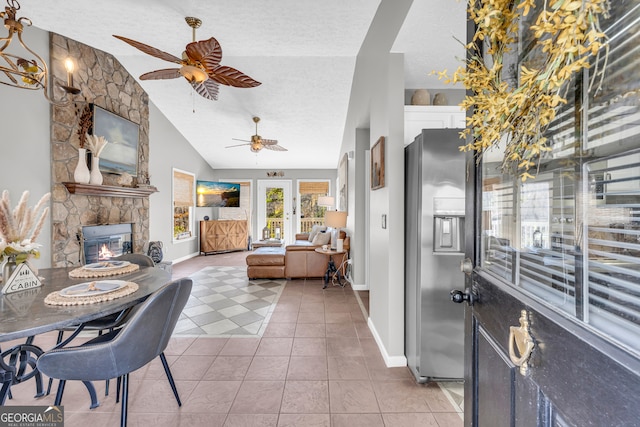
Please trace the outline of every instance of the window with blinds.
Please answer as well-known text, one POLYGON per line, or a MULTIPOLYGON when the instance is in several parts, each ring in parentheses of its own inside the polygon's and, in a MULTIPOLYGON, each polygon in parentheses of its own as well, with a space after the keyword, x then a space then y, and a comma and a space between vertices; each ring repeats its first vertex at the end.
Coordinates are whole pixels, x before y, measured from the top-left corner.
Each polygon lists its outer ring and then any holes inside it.
POLYGON ((330 194, 329 188, 330 182, 327 180, 312 180, 308 181, 298 181, 298 188, 299 210, 300 212, 297 233, 306 233, 311 231, 313 225, 324 225, 324 215, 327 207, 318 205, 318 198, 330 194))
MULTIPOLYGON (((482 267, 492 274, 544 301, 556 309, 582 321, 628 349, 640 353, 640 247, 640 68, 640 5, 635 2, 611 2, 611 15, 603 27, 609 38, 610 48, 602 86, 598 89, 600 74, 593 81, 588 72, 568 85, 568 103, 560 109, 547 134, 552 150, 542 160, 535 179, 522 182, 513 176, 501 174, 495 162, 484 161, 483 167, 482 228, 482 267), (587 90, 592 80, 592 91, 587 90)), ((602 63, 590 69, 602 69, 602 63)))
POLYGON ((172 191, 173 201, 173 236, 174 240, 181 240, 190 238, 195 236, 194 229, 193 212, 195 204, 195 175, 189 172, 173 169, 172 191))

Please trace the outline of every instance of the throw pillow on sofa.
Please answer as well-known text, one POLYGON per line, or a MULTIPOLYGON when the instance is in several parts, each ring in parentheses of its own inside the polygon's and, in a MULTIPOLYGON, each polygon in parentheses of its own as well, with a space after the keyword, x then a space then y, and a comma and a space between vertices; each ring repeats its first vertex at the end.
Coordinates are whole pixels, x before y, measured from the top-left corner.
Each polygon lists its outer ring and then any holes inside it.
POLYGON ((313 243, 314 238, 320 233, 325 231, 327 227, 322 225, 314 224, 316 225, 313 225, 310 233, 309 234, 308 240, 313 243))
POLYGON ((317 246, 321 246, 329 243, 331 239, 331 234, 327 232, 319 232, 314 238, 312 242, 312 245, 317 246))

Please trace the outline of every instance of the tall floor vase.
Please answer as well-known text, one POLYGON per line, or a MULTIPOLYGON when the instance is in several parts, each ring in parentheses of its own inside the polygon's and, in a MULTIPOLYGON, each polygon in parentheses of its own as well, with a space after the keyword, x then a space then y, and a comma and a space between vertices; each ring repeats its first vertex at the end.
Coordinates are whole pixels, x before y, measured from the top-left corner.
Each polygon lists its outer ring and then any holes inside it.
POLYGON ((101 185, 103 182, 103 177, 101 173, 99 168, 99 164, 100 160, 99 157, 93 157, 92 164, 92 168, 90 174, 90 179, 89 183, 95 185, 101 185))
POLYGON ((76 167, 74 171, 74 182, 79 183, 86 184, 90 182, 90 172, 86 162, 86 148, 78 148, 78 162, 76 167))

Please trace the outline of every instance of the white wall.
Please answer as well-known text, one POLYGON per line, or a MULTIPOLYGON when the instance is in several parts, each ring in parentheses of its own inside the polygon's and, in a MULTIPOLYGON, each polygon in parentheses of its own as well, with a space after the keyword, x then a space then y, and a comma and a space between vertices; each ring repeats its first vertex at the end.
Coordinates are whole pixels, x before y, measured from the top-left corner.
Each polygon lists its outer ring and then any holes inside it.
MULTIPOLYGON (((356 156, 366 157, 367 153, 356 146, 356 130, 369 128, 369 148, 383 135, 386 139, 385 168, 385 187, 374 191, 367 188, 349 188, 349 211, 352 211, 352 203, 366 203, 366 198, 351 197, 352 192, 369 192, 369 206, 355 211, 362 212, 354 221, 368 222, 368 246, 363 249, 368 260, 368 272, 370 295, 369 325, 388 366, 405 366, 404 345, 404 126, 404 81, 403 58, 402 54, 390 54, 391 47, 413 0, 382 0, 365 41, 358 56, 341 152, 355 151, 356 156), (387 229, 381 229, 381 215, 387 215, 387 229)), ((358 174, 359 170, 352 169, 363 161, 350 162, 349 178, 358 174)), ((353 239, 365 241, 365 236, 357 234, 353 239)), ((364 185, 362 180, 357 180, 358 185, 364 185)))
MULTIPOLYGON (((35 91, 20 89, 0 84, 0 191, 9 190, 13 207, 17 204, 24 190, 30 190, 29 206, 33 207, 43 195, 51 191, 50 114, 50 107, 41 90, 35 91)), ((48 33, 31 27, 23 35, 25 42, 48 62, 49 50, 48 33)), ((40 260, 34 260, 34 265, 39 268, 51 267, 51 227, 50 215, 36 243, 42 244, 40 260)))
POLYGON ((149 105, 149 170, 151 177, 151 183, 160 190, 149 197, 150 204, 149 233, 150 241, 161 240, 164 246, 163 259, 167 261, 179 261, 199 255, 199 241, 197 237, 199 228, 198 220, 201 219, 196 208, 194 226, 194 237, 173 244, 173 208, 172 189, 173 167, 195 174, 196 178, 213 176, 213 170, 195 150, 191 145, 166 118, 150 100, 149 105))

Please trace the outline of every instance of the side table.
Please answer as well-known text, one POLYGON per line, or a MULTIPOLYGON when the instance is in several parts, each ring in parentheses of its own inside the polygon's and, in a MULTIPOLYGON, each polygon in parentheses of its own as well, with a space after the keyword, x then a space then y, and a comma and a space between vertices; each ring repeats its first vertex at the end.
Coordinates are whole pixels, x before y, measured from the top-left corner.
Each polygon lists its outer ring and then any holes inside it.
POLYGON ((328 250, 324 250, 320 247, 315 249, 314 251, 328 256, 328 264, 327 269, 324 276, 324 284, 323 289, 326 289, 328 285, 330 277, 334 276, 337 277, 338 283, 342 288, 344 285, 342 282, 342 275, 340 270, 336 266, 333 259, 333 255, 343 255, 343 259, 347 251, 328 250))

